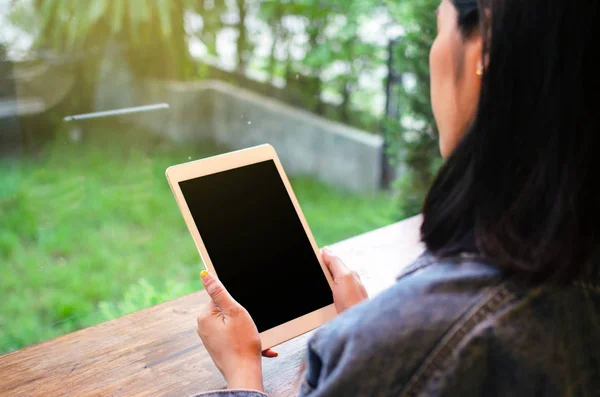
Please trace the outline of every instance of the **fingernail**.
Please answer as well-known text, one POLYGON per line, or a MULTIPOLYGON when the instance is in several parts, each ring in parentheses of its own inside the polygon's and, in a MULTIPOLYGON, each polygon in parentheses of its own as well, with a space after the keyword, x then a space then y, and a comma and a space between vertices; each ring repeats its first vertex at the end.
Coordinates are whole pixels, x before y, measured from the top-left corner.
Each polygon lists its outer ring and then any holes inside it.
POLYGON ((328 254, 331 255, 333 254, 332 250, 327 246, 323 248, 323 251, 328 254))
POLYGON ((204 283, 208 281, 210 278, 210 273, 206 270, 202 270, 200 273, 200 277, 204 283))

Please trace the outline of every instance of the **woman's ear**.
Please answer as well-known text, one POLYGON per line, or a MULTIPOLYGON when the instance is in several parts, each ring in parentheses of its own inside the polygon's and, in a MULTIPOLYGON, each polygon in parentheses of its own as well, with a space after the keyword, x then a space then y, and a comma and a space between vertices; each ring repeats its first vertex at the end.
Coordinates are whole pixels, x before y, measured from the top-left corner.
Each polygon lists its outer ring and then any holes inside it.
POLYGON ((466 63, 464 72, 468 75, 473 75, 482 76, 486 67, 484 50, 483 45, 484 47, 483 39, 479 31, 475 31, 468 39, 466 43, 465 59, 466 63))

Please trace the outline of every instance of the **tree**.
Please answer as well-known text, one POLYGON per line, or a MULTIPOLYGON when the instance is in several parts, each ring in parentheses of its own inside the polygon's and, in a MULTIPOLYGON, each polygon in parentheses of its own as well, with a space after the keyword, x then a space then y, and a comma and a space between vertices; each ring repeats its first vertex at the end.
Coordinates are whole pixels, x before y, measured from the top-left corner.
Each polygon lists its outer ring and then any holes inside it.
POLYGON ((371 70, 384 64, 382 49, 361 39, 359 32, 361 18, 370 15, 379 4, 378 0, 349 0, 341 6, 339 2, 332 0, 295 0, 291 1, 273 0, 261 1, 260 17, 270 26, 274 39, 267 67, 271 80, 280 72, 285 79, 288 87, 300 89, 303 93, 304 101, 313 105, 312 110, 323 115, 321 97, 324 90, 337 93, 341 99, 341 114, 338 120, 348 122, 354 117, 353 96, 358 88, 358 77, 364 71, 371 70), (307 39, 304 45, 305 57, 298 62, 290 57, 290 34, 282 23, 283 19, 292 16, 305 21, 305 31, 307 39), (323 77, 323 71, 335 64, 345 66, 347 70, 326 81, 323 77), (276 48, 284 45, 286 54, 283 60, 276 59, 276 48))
POLYGON ((414 84, 397 85, 392 94, 398 97, 404 123, 399 120, 387 120, 388 130, 393 132, 391 152, 397 155, 400 162, 405 165, 404 175, 400 175, 399 188, 401 195, 401 211, 407 216, 420 212, 424 198, 442 161, 439 154, 437 130, 430 103, 429 51, 436 34, 435 10, 440 0, 415 0, 400 2, 386 0, 391 13, 403 28, 405 33, 396 46, 394 55, 395 63, 394 68, 414 84))
POLYGON ((278 61, 276 55, 277 48, 279 43, 287 41, 287 37, 285 29, 282 24, 282 20, 285 12, 284 5, 278 0, 268 0, 261 2, 259 13, 259 17, 266 21, 271 31, 272 37, 272 41, 268 60, 267 69, 269 80, 272 84, 277 74, 277 67, 278 61))
POLYGON ((221 18, 222 14, 227 10, 227 6, 224 0, 213 0, 209 1, 205 0, 198 0, 195 5, 195 9, 198 14, 201 15, 203 22, 203 28, 199 35, 199 37, 206 47, 209 53, 215 56, 218 55, 216 43, 217 33, 225 26, 221 18))
POLYGON ((248 39, 247 17, 248 11, 248 5, 246 0, 236 0, 239 18, 237 25, 238 34, 237 43, 237 71, 242 74, 246 73, 247 66, 252 52, 252 46, 248 39))
POLYGON ((169 78, 185 78, 191 74, 191 65, 184 26, 184 12, 196 2, 189 0, 156 0, 151 2, 146 0, 96 0, 90 3, 78 0, 35 0, 35 7, 41 28, 36 44, 38 48, 49 48, 62 53, 90 52, 90 48, 99 52, 111 41, 123 44, 126 57, 136 75, 169 78))

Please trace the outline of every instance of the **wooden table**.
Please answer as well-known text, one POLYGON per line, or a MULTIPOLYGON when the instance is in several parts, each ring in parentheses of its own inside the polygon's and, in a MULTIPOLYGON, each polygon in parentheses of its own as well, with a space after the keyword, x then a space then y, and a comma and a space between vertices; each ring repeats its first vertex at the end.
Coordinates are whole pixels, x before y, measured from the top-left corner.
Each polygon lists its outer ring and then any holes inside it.
MULTIPOLYGON (((224 381, 214 366, 196 334, 196 314, 201 306, 207 302, 207 295, 202 291, 166 303, 5 355, 0 357, 0 396, 186 396, 200 392, 224 387, 224 381)), ((350 239, 332 246, 333 251, 345 260, 348 266, 359 271, 370 294, 375 294, 391 285, 402 268, 414 260, 424 250, 418 240, 418 229, 422 218, 417 217, 350 239)), ((299 370, 305 355, 305 346, 310 333, 287 342, 275 349, 281 354, 277 359, 264 359, 264 378, 266 392, 273 396, 295 396, 298 390, 299 370)))

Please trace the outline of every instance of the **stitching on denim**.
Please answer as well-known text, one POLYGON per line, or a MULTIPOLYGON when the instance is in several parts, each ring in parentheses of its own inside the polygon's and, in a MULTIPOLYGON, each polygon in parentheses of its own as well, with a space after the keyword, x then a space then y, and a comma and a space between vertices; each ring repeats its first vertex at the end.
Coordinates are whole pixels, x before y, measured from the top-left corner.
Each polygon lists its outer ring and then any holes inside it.
MULTIPOLYGON (((413 263, 408 266, 396 277, 396 281, 398 281, 405 277, 410 275, 424 268, 434 264, 440 263, 440 260, 428 251, 423 252, 413 263)), ((441 259, 445 263, 458 263, 484 261, 486 260, 479 254, 472 254, 462 253, 454 256, 441 259)))
POLYGON ((471 310, 471 314, 461 320, 459 325, 455 325, 451 331, 445 335, 444 340, 429 356, 424 363, 411 378, 402 392, 401 396, 414 397, 418 395, 423 389, 431 377, 436 371, 441 370, 456 348, 460 343, 477 325, 481 323, 490 315, 496 312, 508 301, 514 297, 514 296, 504 284, 498 287, 482 302, 476 310, 471 310))
POLYGON ((425 252, 411 264, 404 269, 396 278, 396 282, 403 278, 409 275, 414 273, 419 270, 429 266, 437 262, 435 258, 429 253, 425 252))
POLYGON ((582 288, 586 290, 592 291, 596 293, 600 293, 600 286, 598 285, 587 282, 581 281, 575 281, 574 283, 573 281, 573 285, 579 288, 582 288))

